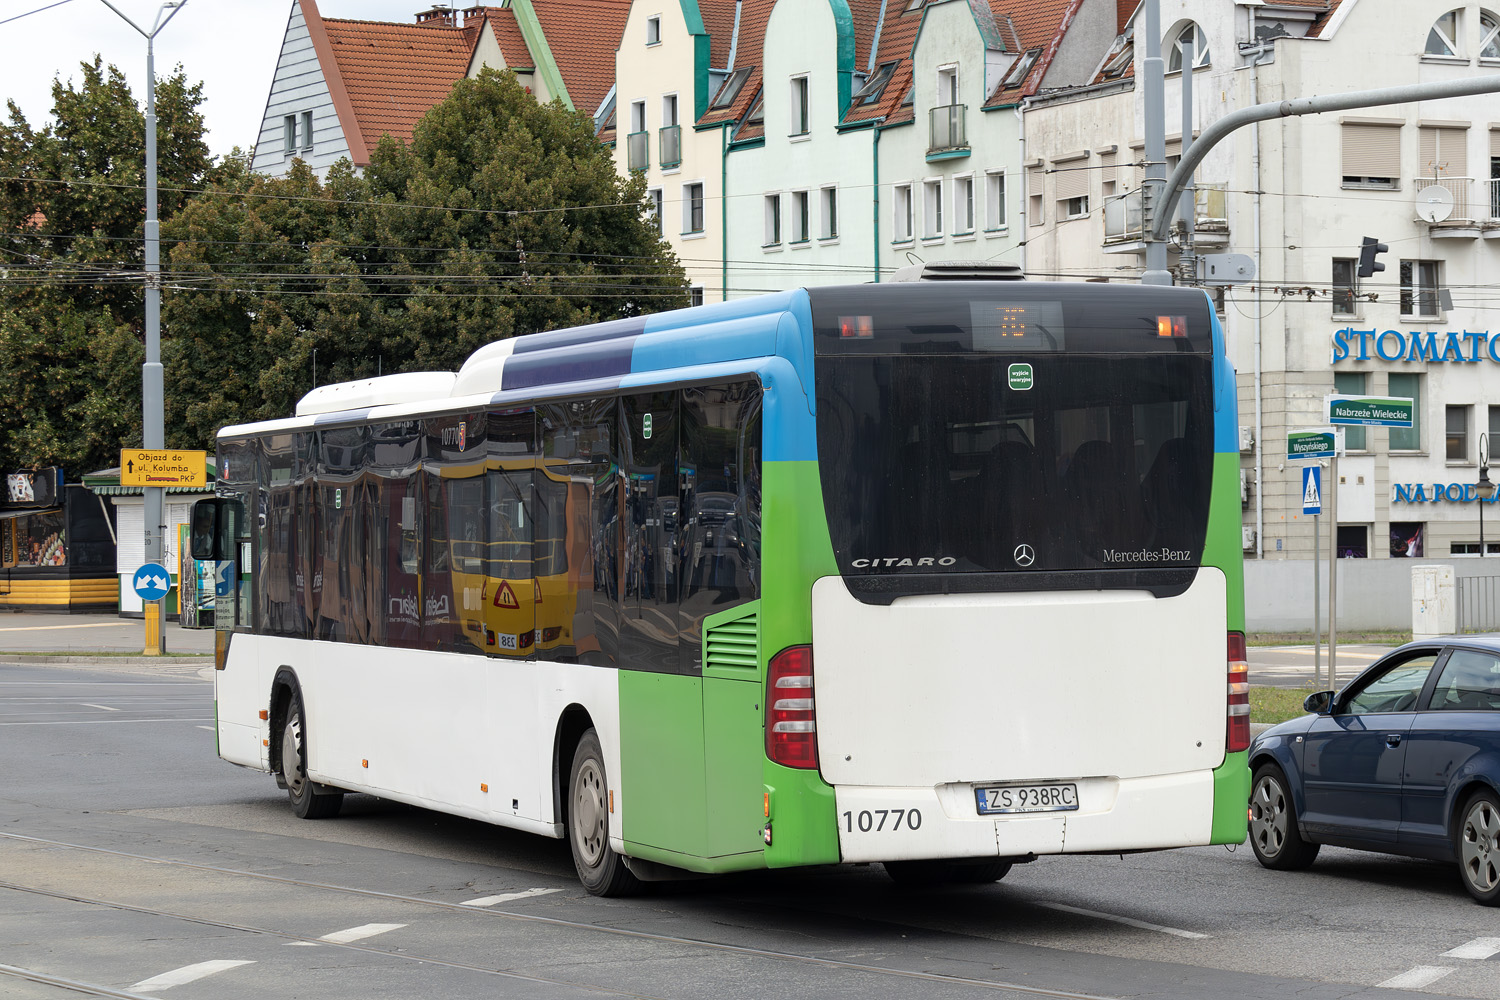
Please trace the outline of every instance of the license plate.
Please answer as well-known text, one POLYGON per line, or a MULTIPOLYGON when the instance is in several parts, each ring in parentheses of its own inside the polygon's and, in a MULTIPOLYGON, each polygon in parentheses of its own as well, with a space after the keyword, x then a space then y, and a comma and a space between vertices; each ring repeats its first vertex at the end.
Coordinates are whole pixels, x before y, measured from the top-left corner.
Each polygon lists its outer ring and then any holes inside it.
POLYGON ((978 812, 982 814, 1010 814, 1077 810, 1079 806, 1076 784, 1069 782, 980 787, 975 789, 978 812))

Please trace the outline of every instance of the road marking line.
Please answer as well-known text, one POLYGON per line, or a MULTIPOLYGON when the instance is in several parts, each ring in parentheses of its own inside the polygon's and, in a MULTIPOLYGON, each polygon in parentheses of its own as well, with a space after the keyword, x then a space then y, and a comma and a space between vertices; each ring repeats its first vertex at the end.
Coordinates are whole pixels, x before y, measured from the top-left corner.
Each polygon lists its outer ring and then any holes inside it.
MULTIPOLYGON (((1374 660, 1383 657, 1386 653, 1370 654, 1340 650, 1338 654, 1339 659, 1348 658, 1374 660)), ((1281 647, 1274 650, 1279 653, 1307 655, 1314 655, 1315 651, 1312 647, 1296 648, 1281 647)), ((1326 662, 1327 652, 1326 645, 1321 652, 1326 662)), ((1252 654, 1256 648, 1252 647, 1252 654)))
POLYGON ((1210 935, 1152 923, 1128 917, 1091 910, 1055 902, 1040 902, 1036 905, 1052 909, 1114 922, 1143 929, 1155 931, 1192 940, 1208 939, 1210 935))
POLYGON ((462 902, 461 905, 473 907, 486 907, 524 898, 533 897, 563 891, 557 888, 533 888, 528 890, 479 898, 462 902))
POLYGON ((117 712, 121 710, 118 708, 112 707, 91 703, 78 703, 84 707, 89 707, 110 712, 117 712))
POLYGON ((132 991, 158 991, 192 982, 223 971, 254 963, 247 960, 215 960, 186 966, 137 983, 128 988, 132 991))
POLYGON ((1407 989, 1422 989, 1453 972, 1452 968, 1419 966, 1401 974, 1374 985, 1378 988, 1407 989))
MULTIPOLYGON (((63 625, 43 626, 9 627, 0 628, 0 632, 37 631, 46 631, 62 629, 73 629, 107 627, 117 627, 123 623, 115 622, 106 622, 104 623, 90 623, 63 625)), ((20 655, 24 654, 24 651, 13 651, 20 655)))
POLYGON ((210 726, 199 725, 200 726, 195 727, 207 731, 214 732, 215 731, 214 727, 210 726))
POLYGON ((132 719, 66 720, 46 721, 0 722, 0 726, 29 726, 74 725, 122 724, 145 723, 190 722, 210 721, 205 719, 187 718, 172 719, 168 718, 158 718, 156 719, 132 719))
POLYGON ((1478 960, 1485 960, 1500 953, 1500 938, 1479 938, 1443 953, 1441 957, 1478 960))
POLYGON ((348 944, 407 926, 403 924, 371 923, 325 935, 317 939, 321 942, 336 944, 348 944))

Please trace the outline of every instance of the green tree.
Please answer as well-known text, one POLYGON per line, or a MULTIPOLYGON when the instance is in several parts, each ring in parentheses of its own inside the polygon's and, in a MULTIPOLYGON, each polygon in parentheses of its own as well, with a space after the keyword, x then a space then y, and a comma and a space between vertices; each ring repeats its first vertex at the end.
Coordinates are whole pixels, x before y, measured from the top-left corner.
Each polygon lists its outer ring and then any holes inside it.
MULTIPOLYGON (((119 448, 140 445, 143 342, 144 116, 119 70, 83 62, 81 84, 53 82, 53 120, 41 130, 33 129, 12 101, 7 122, 0 122, 0 377, 10 397, 0 411, 0 469, 57 464, 73 475, 116 464, 119 448)), ((190 197, 184 190, 200 186, 212 167, 203 132, 201 85, 189 85, 180 68, 157 86, 160 216, 169 220, 190 197)))
POLYGON ((168 378, 169 422, 204 437, 227 423, 286 416, 317 377, 319 384, 403 371, 456 369, 479 346, 505 337, 687 305, 684 273, 646 215, 643 179, 620 179, 589 118, 553 104, 539 105, 509 73, 489 72, 462 82, 418 124, 410 146, 386 137, 361 175, 341 163, 322 182, 300 161, 285 179, 269 179, 231 170, 166 227, 173 276, 165 307, 172 336, 168 378))

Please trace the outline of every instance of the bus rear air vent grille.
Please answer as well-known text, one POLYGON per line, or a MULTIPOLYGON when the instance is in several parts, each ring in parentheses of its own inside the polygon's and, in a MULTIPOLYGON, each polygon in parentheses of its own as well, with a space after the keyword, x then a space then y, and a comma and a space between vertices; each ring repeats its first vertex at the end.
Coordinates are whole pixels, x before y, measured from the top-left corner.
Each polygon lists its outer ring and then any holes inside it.
POLYGON ((752 613, 743 617, 711 627, 706 632, 706 658, 705 667, 710 670, 721 669, 759 670, 758 633, 758 614, 752 613))
POLYGON ((1000 264, 982 261, 948 261, 928 262, 912 265, 898 269, 884 280, 892 282, 917 281, 1014 281, 1025 280, 1025 275, 1020 267, 1010 264, 1000 264))

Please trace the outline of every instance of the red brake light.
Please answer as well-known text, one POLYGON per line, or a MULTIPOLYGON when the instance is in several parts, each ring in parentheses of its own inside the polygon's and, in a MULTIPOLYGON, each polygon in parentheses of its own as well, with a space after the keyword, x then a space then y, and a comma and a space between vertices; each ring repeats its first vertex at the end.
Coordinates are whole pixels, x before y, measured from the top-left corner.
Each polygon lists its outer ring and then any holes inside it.
POLYGON ((1244 634, 1240 632, 1228 632, 1227 639, 1227 708, 1226 752, 1233 753, 1248 749, 1250 742, 1250 713, 1247 654, 1244 634))
POLYGON ((814 701, 812 652, 810 646, 793 646, 779 652, 769 662, 766 700, 766 753, 770 760, 788 767, 807 769, 817 769, 816 732, 814 701))

